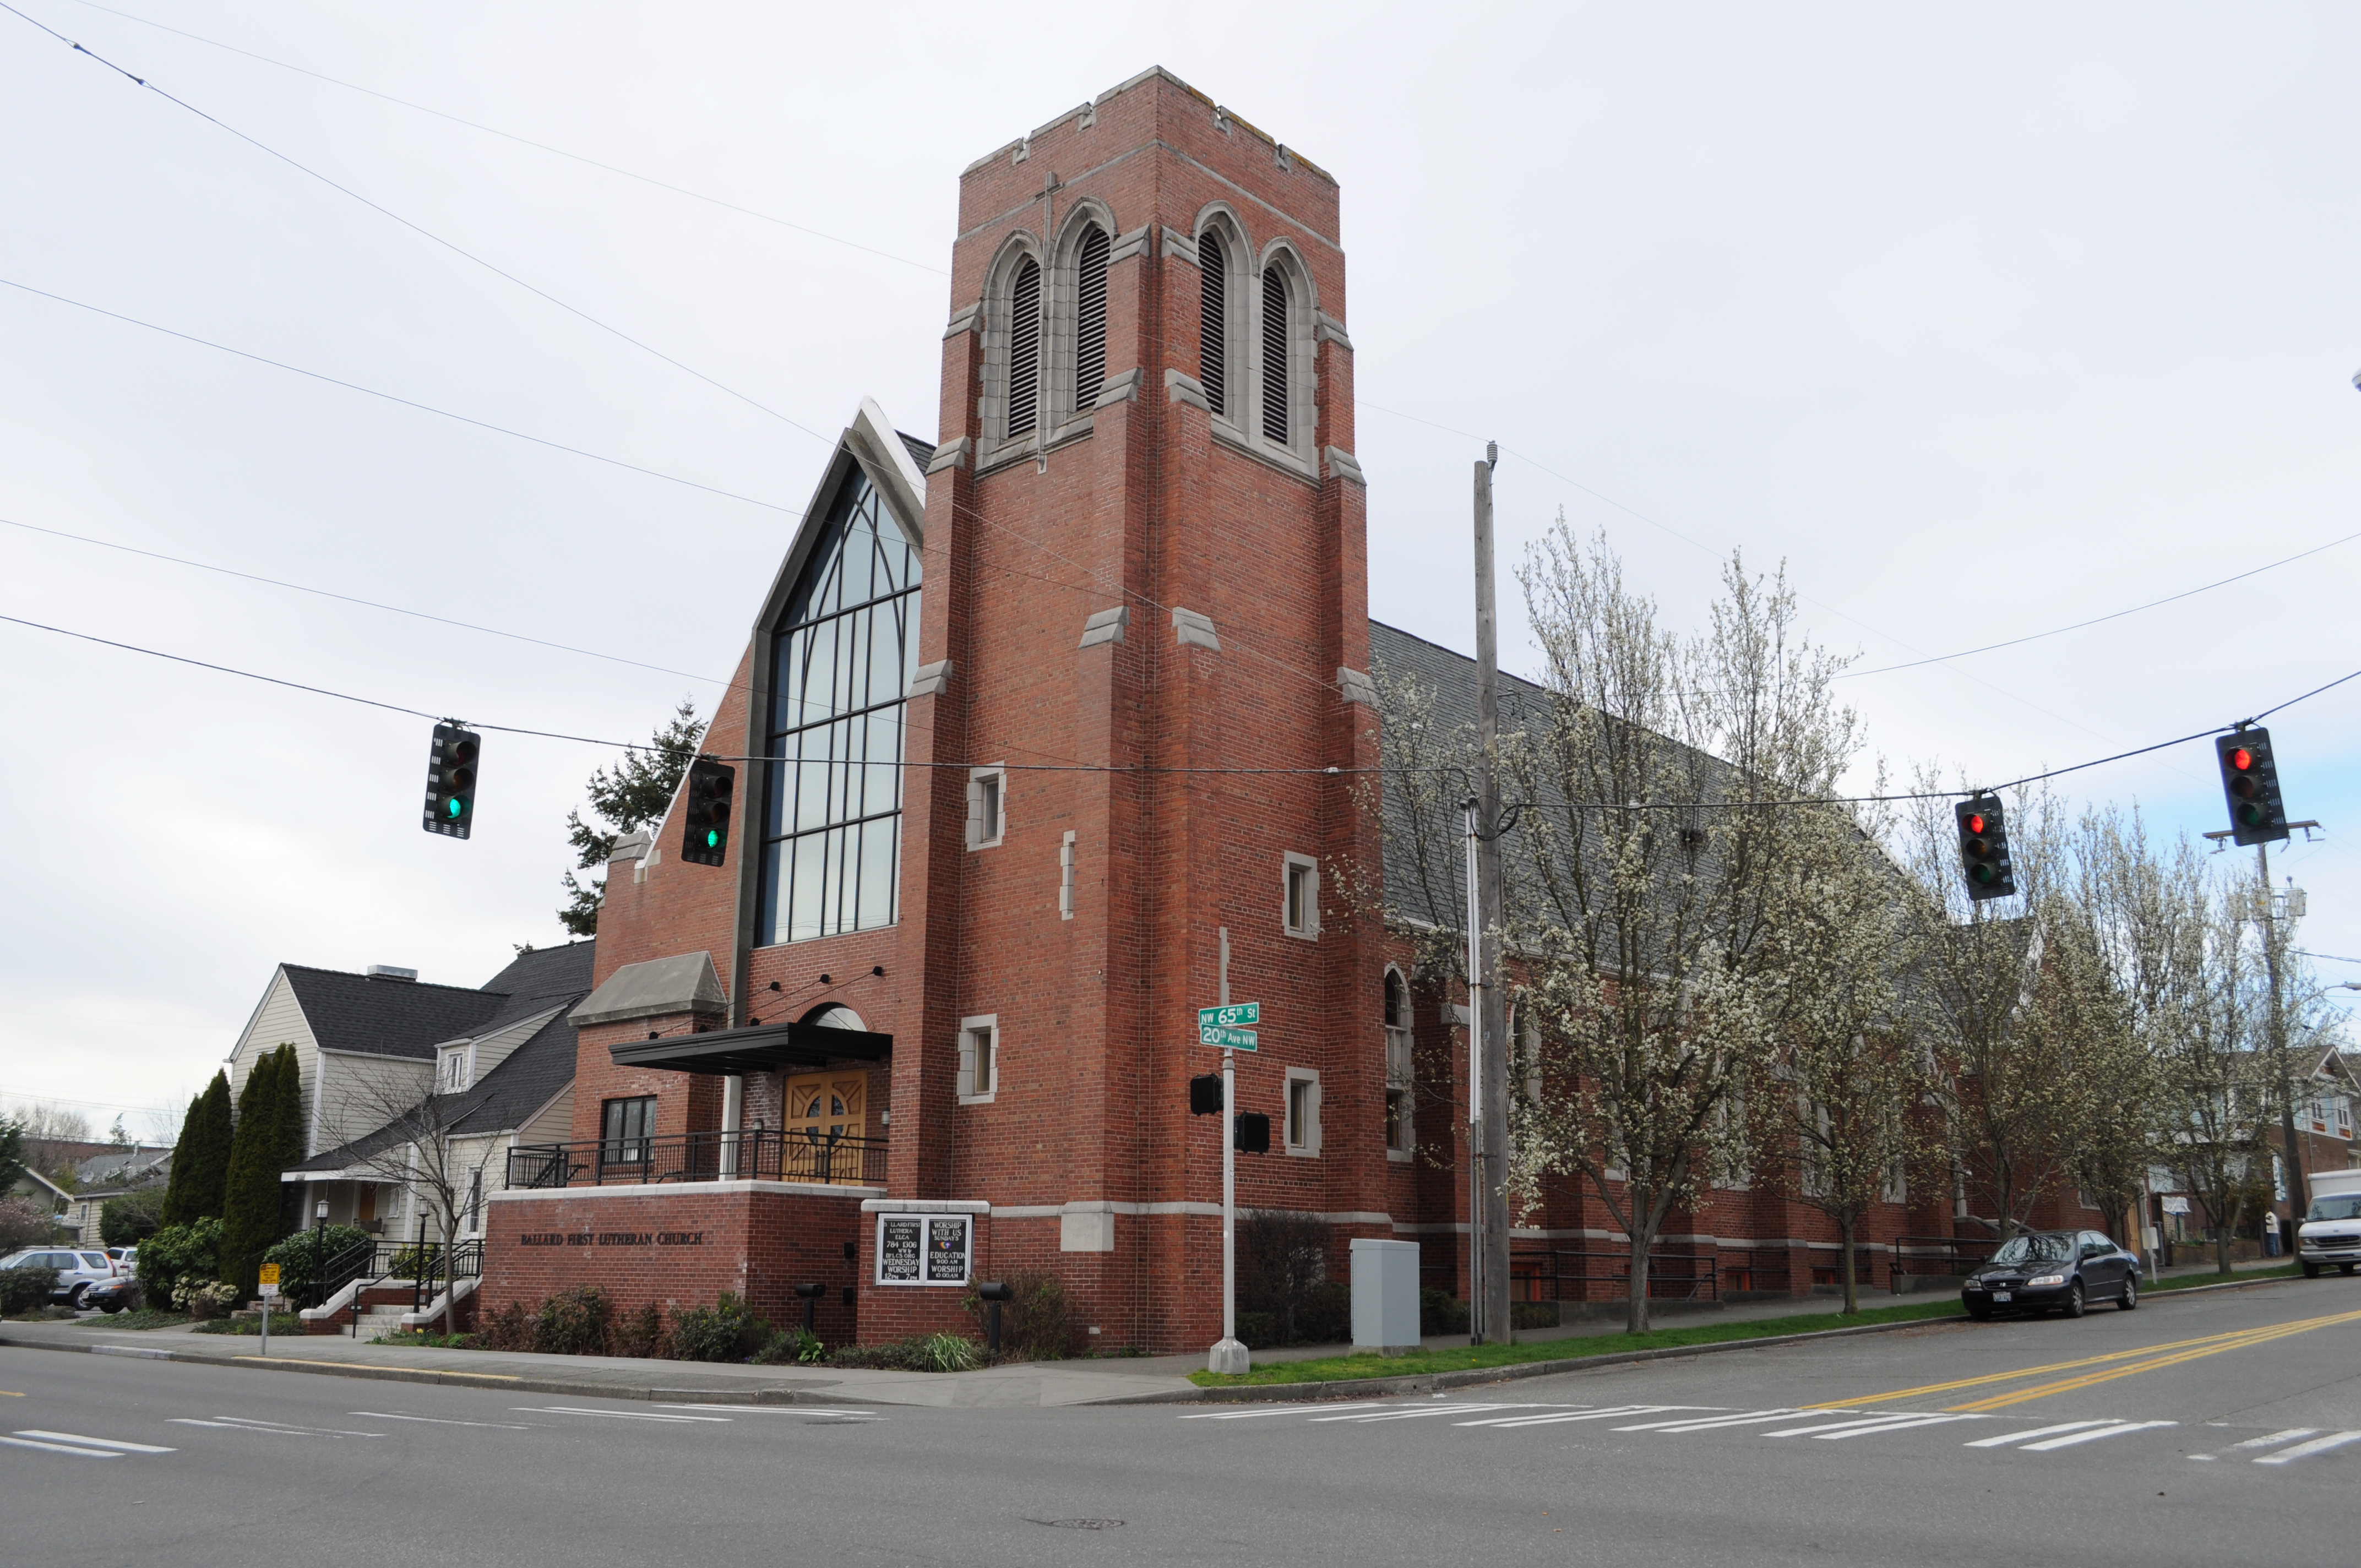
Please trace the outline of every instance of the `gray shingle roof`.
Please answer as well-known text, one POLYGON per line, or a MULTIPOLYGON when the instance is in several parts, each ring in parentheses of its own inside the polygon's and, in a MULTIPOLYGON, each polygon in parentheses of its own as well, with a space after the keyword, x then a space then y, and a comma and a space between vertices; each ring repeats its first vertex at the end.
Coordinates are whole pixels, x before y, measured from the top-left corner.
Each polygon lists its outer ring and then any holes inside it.
POLYGON ((915 461, 921 474, 925 472, 937 449, 936 444, 898 431, 896 434, 915 461))
MULTIPOLYGON (((282 966, 316 1042, 326 1050, 427 1058, 437 1043, 475 1033, 498 1010, 503 996, 486 991, 386 979, 288 964, 282 966)), ((262 1041, 266 1048, 278 1042, 262 1041)))
MULTIPOLYGON (((596 942, 587 941, 522 954, 479 992, 467 993, 497 1003, 479 1026, 457 1032, 480 1034, 555 1008, 554 1016, 470 1088, 456 1094, 434 1096, 434 1112, 423 1124, 446 1127, 462 1135, 511 1131, 554 1099, 574 1077, 577 1032, 566 1019, 570 1007, 589 992, 596 942)), ((294 1172, 343 1170, 387 1147, 408 1140, 408 1132, 390 1125, 289 1168, 294 1172)))

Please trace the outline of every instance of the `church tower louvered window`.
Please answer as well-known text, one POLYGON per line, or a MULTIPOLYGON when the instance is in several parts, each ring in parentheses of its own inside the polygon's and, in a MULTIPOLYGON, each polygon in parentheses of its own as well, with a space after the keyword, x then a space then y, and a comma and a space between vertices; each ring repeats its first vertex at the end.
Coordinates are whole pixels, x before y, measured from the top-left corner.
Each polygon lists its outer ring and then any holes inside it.
POLYGON ((1199 260, 1202 278, 1201 305, 1201 379, 1211 411, 1216 414, 1225 413, 1225 302, 1226 269, 1223 244, 1218 235, 1209 230, 1199 240, 1199 260))
POLYGON ((1038 420, 1040 325, 1040 268, 1029 257, 1021 262, 1013 279, 1008 346, 1006 435, 1012 439, 1034 433, 1038 420))
POLYGON ((1262 427, 1267 439, 1284 444, 1292 440, 1289 414, 1289 302, 1286 280, 1279 269, 1267 269, 1262 279, 1262 427))
POLYGON ((1108 269, 1111 242, 1105 231, 1094 225, 1087 231, 1077 253, 1076 289, 1076 350, 1073 407, 1075 412, 1087 412, 1093 408, 1105 376, 1108 269))

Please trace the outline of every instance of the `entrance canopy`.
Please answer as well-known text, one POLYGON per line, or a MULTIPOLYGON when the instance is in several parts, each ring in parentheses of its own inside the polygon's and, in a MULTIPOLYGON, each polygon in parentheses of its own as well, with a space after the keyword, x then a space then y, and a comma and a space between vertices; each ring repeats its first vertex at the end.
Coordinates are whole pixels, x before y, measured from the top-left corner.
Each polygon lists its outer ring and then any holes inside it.
POLYGON ((794 1069, 817 1069, 842 1060, 880 1061, 891 1057, 893 1036, 815 1021, 797 1021, 619 1044, 610 1047, 610 1056, 616 1066, 726 1076, 794 1069))

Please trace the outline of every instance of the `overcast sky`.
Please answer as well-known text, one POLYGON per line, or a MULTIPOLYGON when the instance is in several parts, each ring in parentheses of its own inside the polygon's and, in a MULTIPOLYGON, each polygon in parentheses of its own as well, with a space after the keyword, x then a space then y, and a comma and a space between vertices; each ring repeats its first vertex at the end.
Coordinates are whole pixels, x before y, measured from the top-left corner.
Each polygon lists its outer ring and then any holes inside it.
MULTIPOLYGON (((1376 618, 1471 652, 1467 466, 1495 438, 1505 561, 1565 511, 1609 538, 1675 626, 1698 621, 1727 550, 1791 572, 1815 635, 1874 668, 2042 631, 2174 594, 2360 531, 2359 13, 2343 6, 1227 6, 984 14, 972 7, 243 5, 8 0, 269 152, 0 13, 0 517, 576 646, 608 661, 0 526, 0 613, 430 712, 611 739, 642 737, 684 695, 710 706, 836 434, 863 395, 932 438, 958 171, 1007 140, 1159 62, 1334 173, 1341 182, 1376 618), (596 462, 108 319, 27 287, 616 461, 596 462), (614 329, 607 332, 272 157, 275 150, 614 329), (620 332, 778 411, 777 419, 619 339, 620 332)), ((420 832, 427 722, 0 623, 1 812, 12 828, 0 890, 0 1095, 61 1099, 134 1127, 203 1084, 282 960, 480 985, 521 942, 555 943, 567 810, 604 750, 493 735, 470 843, 420 832)), ((2356 541, 2224 588, 2026 646, 1847 682, 1880 751, 1996 780, 2242 718, 2356 668, 2356 541)), ((2290 813, 2329 828, 2273 860, 2309 891, 2320 979, 2361 978, 2361 680, 2272 718, 2290 813)), ((2224 825, 2209 746, 2203 742, 2062 780, 2069 801, 2136 802, 2168 832, 2224 825)), ((1532 667, 1521 615, 1511 615, 1505 662, 1532 667)))

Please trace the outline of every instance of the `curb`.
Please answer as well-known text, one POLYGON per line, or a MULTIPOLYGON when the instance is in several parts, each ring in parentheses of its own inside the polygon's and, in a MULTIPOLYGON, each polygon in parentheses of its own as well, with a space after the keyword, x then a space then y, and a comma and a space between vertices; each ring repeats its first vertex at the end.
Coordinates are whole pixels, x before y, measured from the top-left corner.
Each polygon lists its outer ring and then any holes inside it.
MULTIPOLYGON (((1136 1405, 1221 1402, 1292 1402, 1426 1393, 1625 1365, 1894 1332, 1906 1329, 1972 1321, 1962 1314, 1703 1344, 1555 1359, 1501 1366, 1405 1376, 1224 1387, 1089 1401, 1093 1405, 1136 1405)), ((2238 1289, 2291 1283, 2296 1276, 2185 1288, 2142 1297, 2143 1305, 2215 1290, 2238 1289)))
POLYGON ((766 1406, 851 1406, 895 1402, 890 1400, 862 1399, 803 1388, 708 1389, 608 1384, 444 1369, 393 1367, 250 1354, 224 1356, 188 1354, 161 1347, 107 1344, 77 1345, 0 1336, 0 1346, 126 1357, 252 1371, 267 1371, 589 1398, 766 1406))

